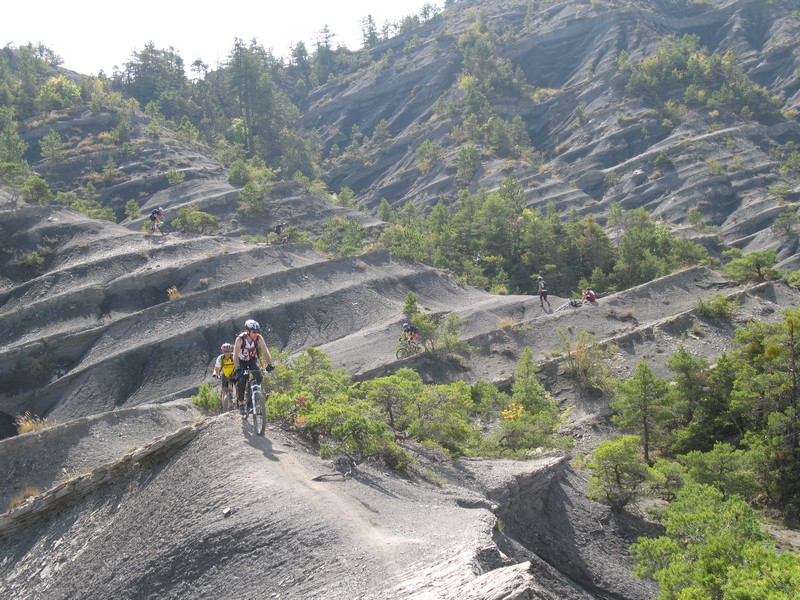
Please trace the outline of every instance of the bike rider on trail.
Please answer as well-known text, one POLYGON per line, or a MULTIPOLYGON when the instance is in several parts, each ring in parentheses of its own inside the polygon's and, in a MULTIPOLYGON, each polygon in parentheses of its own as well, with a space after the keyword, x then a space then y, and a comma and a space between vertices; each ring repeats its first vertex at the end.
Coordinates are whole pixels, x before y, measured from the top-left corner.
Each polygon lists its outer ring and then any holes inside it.
POLYGON ((399 339, 402 341, 405 340, 411 342, 415 342, 419 339, 419 334, 417 328, 412 324, 405 322, 403 325, 403 331, 399 339))
POLYGON ((157 207, 151 212, 150 217, 151 227, 151 231, 153 231, 157 228, 163 223, 164 217, 164 209, 161 207, 157 207))
POLYGON ((275 241, 279 243, 282 239, 283 233, 287 225, 284 221, 275 226, 273 230, 276 236, 275 241))
POLYGON ((233 357, 236 369, 237 383, 237 403, 239 407, 240 414, 245 414, 244 395, 247 382, 246 378, 242 376, 243 369, 248 369, 259 384, 263 380, 258 359, 259 355, 267 361, 266 371, 271 372, 274 368, 270 354, 263 337, 260 333, 261 327, 257 321, 250 319, 245 322, 245 331, 238 335, 235 342, 233 357))
POLYGON ((223 390, 228 388, 228 386, 236 380, 235 373, 236 366, 233 357, 233 345, 227 342, 222 344, 221 349, 222 353, 217 358, 212 373, 213 378, 220 378, 221 382, 221 386, 223 390))

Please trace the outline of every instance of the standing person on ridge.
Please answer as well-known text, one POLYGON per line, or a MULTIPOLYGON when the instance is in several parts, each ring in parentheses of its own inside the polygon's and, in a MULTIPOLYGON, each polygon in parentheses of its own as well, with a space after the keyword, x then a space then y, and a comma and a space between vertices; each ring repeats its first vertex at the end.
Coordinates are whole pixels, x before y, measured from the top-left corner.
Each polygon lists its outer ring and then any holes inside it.
POLYGON ((245 367, 251 372, 258 383, 262 382, 262 375, 258 358, 259 354, 267 363, 265 370, 270 373, 274 368, 270 354, 263 337, 260 332, 261 328, 257 321, 250 319, 245 322, 245 330, 237 336, 234 346, 233 358, 236 369, 237 383, 237 402, 240 414, 245 415, 244 394, 247 383, 246 377, 241 376, 245 367))
POLYGON ((537 280, 538 284, 538 293, 540 300, 540 304, 543 309, 544 307, 544 303, 547 303, 548 308, 551 308, 548 298, 548 292, 547 285, 545 281, 542 276, 539 276, 537 280))

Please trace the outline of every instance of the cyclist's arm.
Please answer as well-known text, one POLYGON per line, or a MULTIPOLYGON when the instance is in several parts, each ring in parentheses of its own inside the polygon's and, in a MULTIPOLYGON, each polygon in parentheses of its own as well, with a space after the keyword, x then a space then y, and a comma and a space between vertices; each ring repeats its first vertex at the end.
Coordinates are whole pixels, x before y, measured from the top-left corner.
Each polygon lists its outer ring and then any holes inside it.
POLYGON ((259 335, 258 347, 261 351, 263 359, 266 360, 267 364, 272 364, 271 356, 262 335, 259 335))
POLYGON ((234 366, 237 370, 240 366, 239 355, 242 343, 241 338, 237 336, 234 346, 233 353, 234 366))

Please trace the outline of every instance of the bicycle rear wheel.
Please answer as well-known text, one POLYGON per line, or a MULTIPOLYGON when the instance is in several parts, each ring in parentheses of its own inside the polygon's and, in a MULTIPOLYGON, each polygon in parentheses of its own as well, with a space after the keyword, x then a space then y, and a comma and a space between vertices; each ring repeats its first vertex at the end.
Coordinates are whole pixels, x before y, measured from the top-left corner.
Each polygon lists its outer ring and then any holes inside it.
POLYGON ((259 436, 263 436, 265 431, 266 423, 266 414, 265 399, 263 393, 259 392, 255 392, 252 399, 253 415, 253 423, 255 431, 257 432, 259 436))

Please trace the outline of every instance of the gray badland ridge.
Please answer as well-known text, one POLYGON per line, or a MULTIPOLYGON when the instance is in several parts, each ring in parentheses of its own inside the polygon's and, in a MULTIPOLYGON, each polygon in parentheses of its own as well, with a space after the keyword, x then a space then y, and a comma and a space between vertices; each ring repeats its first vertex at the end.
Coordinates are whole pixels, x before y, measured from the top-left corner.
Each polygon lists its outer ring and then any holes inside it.
MULTIPOLYGON (((575 388, 559 372, 560 331, 574 337, 583 330, 618 347, 614 369, 622 378, 644 357, 660 375, 679 342, 712 361, 729 347, 733 329, 752 319, 779 320, 781 308, 798 305, 798 291, 781 282, 742 288, 701 267, 603 298, 597 307, 546 314, 530 296, 496 296, 458 284, 453 275, 379 253, 332 260, 299 243, 278 247, 241 242, 242 233, 263 233, 265 225, 236 218, 237 191, 206 150, 167 139, 118 162, 129 176, 124 183, 98 190, 104 203, 120 212, 130 194, 146 196, 142 210, 163 204, 172 216, 185 205, 213 213, 224 224, 219 236, 143 236, 140 220, 119 225, 94 221, 64 208, 20 206, 12 194, 0 191, 0 227, 14 253, 0 256, 0 411, 6 421, 27 409, 62 424, 0 442, 0 503, 4 506, 28 484, 48 492, 0 518, 0 595, 16 598, 106 597, 467 598, 649 598, 654 586, 631 579, 629 542, 657 530, 640 517, 614 514, 584 497, 586 475, 570 466, 569 455, 554 454, 530 461, 464 460, 421 454, 418 475, 407 480, 364 463, 344 479, 341 465, 318 459, 302 441, 273 425, 262 440, 236 418, 203 416, 187 398, 207 376, 219 342, 237 332, 247 316, 267 324, 269 344, 293 352, 318 346, 356 379, 379 375, 410 365, 431 382, 486 379, 506 385, 525 346, 532 348, 549 391, 572 410, 564 431, 577 439, 576 453, 590 450, 611 433, 607 402, 575 388), (426 310, 465 317, 464 337, 477 349, 466 361, 395 360, 393 355, 403 298, 412 290, 426 310), (720 292, 737 301, 740 310, 731 324, 707 323, 693 314, 696 300, 720 292), (15 258, 40 247, 46 252, 43 269, 19 265, 15 258), (184 171, 187 182, 169 187, 163 168, 165 163, 184 171), (182 298, 168 302, 167 289, 175 286, 182 298)), ((725 241, 747 250, 775 248, 786 266, 797 258, 796 242, 773 234, 768 226, 779 205, 796 202, 796 189, 779 199, 767 189, 778 182, 769 149, 797 137, 794 120, 714 130, 707 116, 693 114, 676 130, 664 131, 643 106, 624 99, 612 61, 624 46, 635 60, 652 52, 665 33, 697 33, 712 51, 736 50, 753 78, 783 99, 785 111, 797 106, 796 19, 781 5, 742 1, 678 12, 594 8, 582 3, 554 4, 525 40, 502 49, 535 86, 563 90, 558 97, 538 104, 508 99, 507 115, 521 114, 551 170, 512 168, 534 208, 553 201, 559 208, 601 213, 612 202, 644 207, 699 240, 705 235, 684 225, 685 211, 697 204, 725 241), (651 161, 663 149, 673 156, 674 171, 656 176, 651 161), (703 165, 712 157, 725 165, 722 175, 710 176, 703 165), (590 122, 575 126, 575 109, 582 103, 590 122), (624 127, 614 115, 622 109, 638 120, 624 127)), ((426 175, 414 167, 413 148, 429 137, 445 142, 447 127, 426 122, 434 101, 457 82, 456 38, 469 16, 460 10, 421 29, 439 40, 439 56, 428 45, 400 53, 410 36, 395 38, 394 74, 375 70, 328 83, 310 97, 301 121, 332 144, 356 122, 367 132, 383 117, 390 121, 394 142, 356 166, 333 162, 327 175, 332 188, 349 185, 368 208, 385 196, 393 202, 429 204, 454 186, 454 154, 426 175)), ((276 183, 269 216, 318 234, 327 215, 345 214, 379 227, 375 217, 335 206, 299 183, 276 183)), ((55 189, 71 189, 84 173, 101 170, 109 155, 99 151, 61 165, 28 159, 55 189)), ((500 27, 521 27, 526 3, 475 3, 500 27)), ((74 110, 54 127, 83 132, 108 130, 114 119, 74 110)), ((495 186, 510 172, 499 161, 485 163, 474 185, 495 186)), ((33 126, 23 133, 34 155, 46 127, 33 126)), ((138 115, 136 136, 144 141, 147 117, 138 115)), ((553 306, 565 301, 568 291, 554 290, 553 306)))

